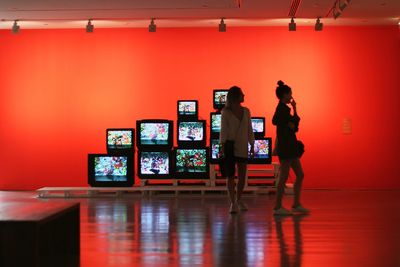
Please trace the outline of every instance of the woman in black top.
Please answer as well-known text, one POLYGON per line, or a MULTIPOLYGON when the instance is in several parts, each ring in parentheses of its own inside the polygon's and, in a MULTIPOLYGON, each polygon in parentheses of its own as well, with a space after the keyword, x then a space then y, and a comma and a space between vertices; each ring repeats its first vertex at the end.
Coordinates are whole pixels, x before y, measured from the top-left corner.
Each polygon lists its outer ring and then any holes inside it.
POLYGON ((279 100, 272 122, 277 128, 277 145, 276 149, 280 164, 280 171, 277 189, 277 195, 276 204, 274 210, 274 215, 289 215, 294 212, 299 213, 308 213, 309 211, 300 204, 300 192, 304 175, 299 157, 300 157, 300 153, 296 135, 299 125, 300 118, 297 113, 296 103, 293 98, 291 88, 283 83, 282 81, 278 81, 278 86, 276 90, 276 95, 279 100), (288 178, 290 168, 292 168, 296 175, 296 180, 294 184, 294 201, 291 212, 282 206, 282 200, 285 188, 285 184, 288 178), (291 113, 291 109, 287 104, 291 105, 293 109, 293 116, 291 113))

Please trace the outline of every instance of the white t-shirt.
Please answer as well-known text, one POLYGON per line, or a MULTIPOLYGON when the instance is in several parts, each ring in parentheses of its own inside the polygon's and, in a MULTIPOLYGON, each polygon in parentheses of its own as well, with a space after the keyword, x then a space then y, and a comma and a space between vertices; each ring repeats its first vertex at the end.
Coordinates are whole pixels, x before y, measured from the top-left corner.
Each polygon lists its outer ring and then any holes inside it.
POLYGON ((243 107, 244 111, 242 120, 241 121, 234 115, 230 109, 224 108, 221 113, 221 125, 220 142, 225 144, 226 140, 231 140, 235 141, 234 148, 234 155, 237 157, 248 158, 248 144, 254 144, 254 135, 252 127, 251 118, 250 112, 248 108, 243 107))

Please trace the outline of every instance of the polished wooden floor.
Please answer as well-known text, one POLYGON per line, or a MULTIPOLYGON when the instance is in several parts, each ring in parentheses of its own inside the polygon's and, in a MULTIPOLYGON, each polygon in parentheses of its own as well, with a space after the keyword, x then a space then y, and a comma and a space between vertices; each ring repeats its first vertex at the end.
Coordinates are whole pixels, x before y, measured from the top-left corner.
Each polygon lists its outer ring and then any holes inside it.
MULTIPOLYGON (((313 211, 307 216, 273 217, 272 212, 274 196, 244 196, 250 210, 233 216, 228 213, 228 203, 225 195, 208 195, 158 196, 146 197, 138 196, 115 198, 72 199, 68 200, 55 199, 39 200, 33 192, 0 192, 0 202, 17 201, 38 201, 43 202, 64 201, 81 203, 81 267, 103 266, 157 266, 259 266, 328 267, 333 266, 348 267, 352 266, 369 267, 400 267, 400 191, 304 191, 303 198, 304 205, 313 211)), ((291 196, 286 196, 285 205, 289 207, 292 200, 291 196)))

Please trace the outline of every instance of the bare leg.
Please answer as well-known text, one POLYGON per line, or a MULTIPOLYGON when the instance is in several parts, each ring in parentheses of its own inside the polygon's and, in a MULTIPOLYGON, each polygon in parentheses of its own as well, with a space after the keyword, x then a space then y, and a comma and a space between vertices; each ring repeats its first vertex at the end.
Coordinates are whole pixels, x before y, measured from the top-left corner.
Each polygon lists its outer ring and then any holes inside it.
POLYGON ((245 184, 245 180, 247 171, 247 163, 238 163, 238 177, 237 194, 237 201, 239 202, 241 198, 245 184))
POLYGON ((301 205, 300 198, 302 183, 304 178, 304 174, 300 160, 297 158, 292 161, 291 166, 294 171, 296 175, 296 179, 294 185, 294 202, 293 206, 296 207, 301 205))
POLYGON ((287 181, 291 164, 291 160, 282 160, 280 161, 280 165, 279 178, 277 188, 277 194, 275 208, 273 209, 280 209, 282 206, 282 200, 284 193, 286 181, 287 181))
POLYGON ((235 203, 236 200, 235 195, 235 182, 234 177, 228 177, 227 180, 227 187, 229 196, 231 203, 235 203))

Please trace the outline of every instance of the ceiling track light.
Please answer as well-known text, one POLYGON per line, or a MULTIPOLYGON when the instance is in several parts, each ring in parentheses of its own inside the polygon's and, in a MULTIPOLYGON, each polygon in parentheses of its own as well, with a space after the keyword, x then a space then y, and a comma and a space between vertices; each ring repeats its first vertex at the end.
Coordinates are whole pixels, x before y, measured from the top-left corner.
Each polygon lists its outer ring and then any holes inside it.
POLYGON ((320 22, 320 18, 317 18, 315 26, 315 31, 322 31, 323 29, 323 23, 320 22))
POLYGON ((12 33, 17 34, 18 34, 20 30, 20 26, 17 24, 18 20, 15 20, 13 25, 12 28, 12 33))
POLYGON ((91 23, 92 19, 89 19, 87 24, 86 27, 86 32, 89 33, 93 33, 94 29, 94 25, 91 23))
POLYGON ((226 32, 226 25, 224 21, 224 17, 223 19, 222 17, 219 25, 219 32, 226 32))
POLYGON ((295 24, 294 19, 292 16, 291 21, 288 25, 289 29, 289 31, 296 31, 296 22, 295 24))
POLYGON ((154 18, 152 18, 150 23, 148 27, 148 31, 151 32, 156 32, 156 27, 157 27, 155 23, 154 22, 154 18))

